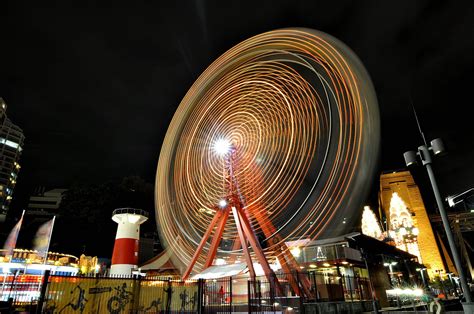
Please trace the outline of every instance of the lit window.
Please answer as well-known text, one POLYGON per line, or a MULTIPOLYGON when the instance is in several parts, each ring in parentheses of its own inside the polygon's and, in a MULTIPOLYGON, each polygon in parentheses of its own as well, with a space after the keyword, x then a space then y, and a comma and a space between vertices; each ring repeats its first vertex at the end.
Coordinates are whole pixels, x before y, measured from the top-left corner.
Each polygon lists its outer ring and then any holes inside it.
MULTIPOLYGON (((19 144, 9 140, 3 139, 5 138, 0 138, 0 143, 4 144, 10 147, 17 149, 19 148, 19 144)), ((20 148, 21 150, 21 147, 20 148)))

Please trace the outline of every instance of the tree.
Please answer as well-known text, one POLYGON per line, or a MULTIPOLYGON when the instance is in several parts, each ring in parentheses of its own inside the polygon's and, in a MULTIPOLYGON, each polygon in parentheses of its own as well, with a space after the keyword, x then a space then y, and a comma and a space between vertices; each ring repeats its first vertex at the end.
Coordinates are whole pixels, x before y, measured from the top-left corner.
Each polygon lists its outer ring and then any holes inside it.
POLYGON ((114 209, 124 207, 142 208, 150 213, 150 221, 144 224, 142 229, 146 231, 156 229, 154 218, 153 186, 139 177, 126 177, 119 181, 112 181, 96 185, 73 185, 66 193, 61 203, 53 236, 51 249, 78 255, 83 253, 100 256, 111 256, 117 227, 111 218, 114 209))

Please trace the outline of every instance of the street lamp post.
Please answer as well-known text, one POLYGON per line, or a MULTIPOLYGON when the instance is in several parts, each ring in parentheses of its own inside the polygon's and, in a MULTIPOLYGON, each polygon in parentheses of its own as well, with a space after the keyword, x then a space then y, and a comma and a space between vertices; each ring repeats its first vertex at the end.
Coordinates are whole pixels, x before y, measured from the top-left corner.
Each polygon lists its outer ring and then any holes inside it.
MULTIPOLYGON (((393 269, 392 267, 398 263, 393 261, 391 262, 386 262, 383 264, 386 268, 388 265, 390 272, 389 274, 391 285, 394 286, 394 282, 398 282, 398 284, 399 284, 398 280, 393 281, 393 269)), ((396 297, 397 307, 400 308, 401 306, 400 299, 398 293, 397 293, 396 297)))
POLYGON ((454 292, 455 296, 458 297, 459 297, 457 290, 457 286, 453 278, 452 277, 453 273, 449 272, 450 273, 447 273, 451 286, 452 285, 454 292))
POLYGON ((396 262, 392 262, 394 261, 388 263, 384 263, 384 266, 389 267, 390 274, 389 272, 389 274, 390 280, 393 286, 394 282, 395 281, 395 282, 398 280, 394 280, 393 279, 393 269, 392 267, 398 263, 396 262))
POLYGON ((417 164, 417 156, 421 158, 422 164, 426 168, 432 187, 442 220, 455 265, 458 271, 463 292, 467 303, 466 306, 472 306, 472 301, 470 292, 462 266, 458 251, 455 245, 448 218, 438 186, 431 165, 432 161, 430 153, 430 149, 434 155, 438 155, 444 152, 444 146, 440 138, 438 138, 431 141, 431 146, 427 148, 427 145, 422 145, 418 147, 418 152, 408 151, 404 153, 404 158, 407 166, 417 164))
POLYGON ((420 272, 421 274, 422 282, 425 287, 427 287, 427 286, 424 274, 424 270, 426 270, 426 268, 424 267, 422 268, 417 268, 416 270, 420 272))
POLYGON ((441 287, 442 295, 444 295, 444 299, 448 299, 445 287, 443 281, 442 273, 443 271, 442 269, 439 269, 435 270, 438 274, 440 282, 441 287))

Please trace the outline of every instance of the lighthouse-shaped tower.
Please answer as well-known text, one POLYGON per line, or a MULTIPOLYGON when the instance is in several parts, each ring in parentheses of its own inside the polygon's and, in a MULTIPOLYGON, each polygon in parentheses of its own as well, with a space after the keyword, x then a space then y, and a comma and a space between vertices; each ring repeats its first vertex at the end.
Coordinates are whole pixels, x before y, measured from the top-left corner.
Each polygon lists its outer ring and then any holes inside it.
POLYGON ((111 264, 110 275, 131 275, 132 269, 136 268, 138 263, 139 238, 140 232, 140 225, 148 219, 148 214, 145 210, 130 208, 120 208, 113 211, 112 220, 116 222, 118 225, 111 264))

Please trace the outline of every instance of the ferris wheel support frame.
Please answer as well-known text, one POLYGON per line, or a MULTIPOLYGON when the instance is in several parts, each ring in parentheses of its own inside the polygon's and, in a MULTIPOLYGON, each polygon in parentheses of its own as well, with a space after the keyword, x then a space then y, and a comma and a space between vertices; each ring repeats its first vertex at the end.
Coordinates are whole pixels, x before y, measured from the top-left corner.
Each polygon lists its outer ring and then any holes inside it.
POLYGON ((231 195, 226 206, 222 208, 216 206, 214 209, 216 212, 213 219, 210 224, 200 242, 194 254, 192 259, 183 276, 183 280, 187 280, 203 249, 215 227, 217 226, 216 230, 211 241, 211 245, 205 263, 205 268, 211 266, 216 254, 226 223, 231 211, 235 220, 237 228, 239 239, 242 244, 244 254, 251 278, 255 278, 255 273, 248 245, 253 249, 258 261, 261 265, 268 280, 272 282, 276 277, 268 262, 258 241, 252 230, 250 222, 247 216, 243 210, 241 204, 236 195, 231 195))
MULTIPOLYGON (((183 276, 183 280, 187 280, 212 232, 216 228, 212 238, 210 247, 204 265, 204 269, 211 266, 217 253, 218 248, 230 213, 233 215, 237 230, 238 235, 238 239, 242 248, 247 266, 252 280, 256 277, 250 252, 249 251, 249 243, 256 256, 258 261, 262 267, 265 275, 272 286, 281 295, 282 289, 274 272, 271 268, 263 252, 263 250, 254 232, 250 221, 244 209, 244 199, 240 192, 238 182, 234 174, 234 165, 236 157, 236 149, 232 146, 225 159, 224 179, 224 187, 230 194, 225 197, 225 206, 214 206, 215 215, 202 238, 183 276)), ((275 240, 281 243, 279 247, 280 251, 274 252, 288 278, 287 278, 293 290, 300 295, 303 293, 311 299, 312 295, 310 288, 311 284, 307 277, 298 278, 298 274, 293 271, 298 271, 299 267, 297 262, 283 241, 278 235, 276 229, 269 219, 265 212, 256 215, 257 222, 261 227, 266 237, 273 235, 275 240), (293 274, 297 278, 292 278, 293 274)))

